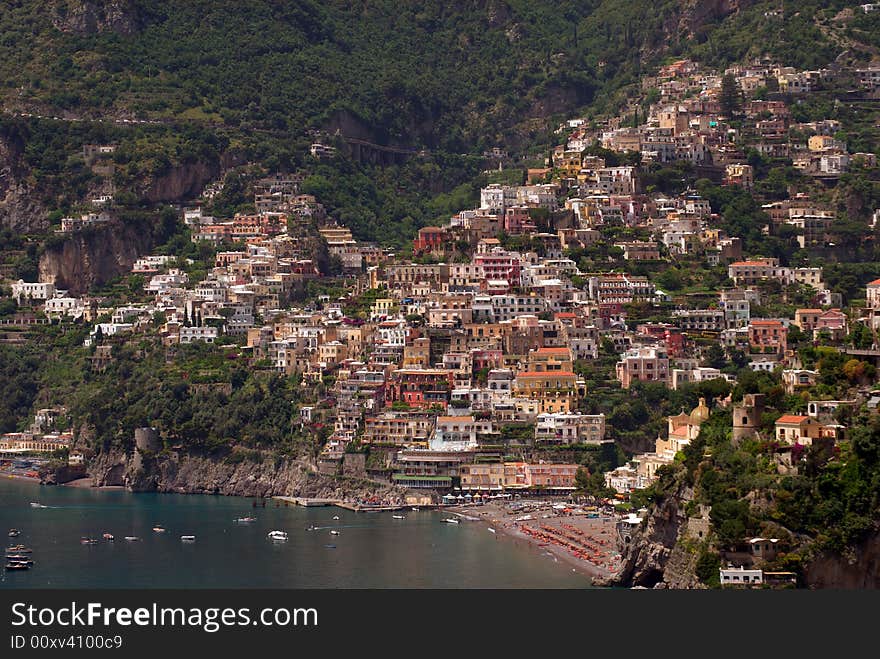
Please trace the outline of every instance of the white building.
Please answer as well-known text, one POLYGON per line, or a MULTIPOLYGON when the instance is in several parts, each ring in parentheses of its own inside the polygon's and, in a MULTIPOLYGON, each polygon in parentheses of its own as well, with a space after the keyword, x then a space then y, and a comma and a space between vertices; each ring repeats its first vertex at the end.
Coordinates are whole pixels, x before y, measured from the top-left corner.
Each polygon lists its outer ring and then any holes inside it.
POLYGON ((11 285, 12 291, 12 296, 19 305, 24 301, 44 301, 50 299, 55 296, 56 289, 53 282, 25 282, 20 279, 11 285))
POLYGON ((545 442, 561 444, 580 444, 585 443, 596 444, 604 441, 605 433, 605 414, 593 415, 557 413, 544 413, 538 415, 535 431, 535 442, 545 442))
POLYGON ((213 343, 219 335, 218 328, 209 326, 199 327, 187 327, 185 326, 180 328, 179 342, 183 344, 198 341, 203 341, 207 343, 213 343))
POLYGON ((720 580, 722 586, 729 585, 750 585, 763 583, 763 571, 759 569, 751 569, 729 567, 727 568, 720 568, 720 580))

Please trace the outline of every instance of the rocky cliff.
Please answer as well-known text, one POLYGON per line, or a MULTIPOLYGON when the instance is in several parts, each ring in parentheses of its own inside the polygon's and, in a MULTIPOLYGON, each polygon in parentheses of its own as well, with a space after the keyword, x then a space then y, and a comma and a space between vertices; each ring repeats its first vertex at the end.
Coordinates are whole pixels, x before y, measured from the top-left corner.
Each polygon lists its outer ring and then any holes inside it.
POLYGON ((722 18, 756 4, 756 0, 687 0, 682 3, 682 10, 679 25, 682 31, 692 37, 704 30, 707 25, 722 18))
POLYGON ((294 460, 268 457, 259 463, 249 460, 233 463, 207 456, 187 454, 143 453, 135 450, 131 455, 114 449, 97 456, 88 467, 95 486, 117 485, 139 492, 151 491, 196 494, 216 494, 255 497, 282 495, 327 498, 349 499, 353 496, 399 496, 403 492, 389 486, 349 479, 343 480, 318 473, 307 463, 294 460))
POLYGON ((102 284, 117 276, 129 272, 135 260, 152 249, 156 243, 153 227, 144 222, 125 222, 114 220, 104 225, 92 227, 72 235, 61 242, 48 244, 39 261, 39 281, 53 282, 60 288, 69 290, 74 295, 84 294, 93 286, 102 284))
POLYGON ((804 582, 807 587, 813 589, 880 589, 880 529, 875 529, 865 540, 842 554, 822 553, 808 563, 804 571, 804 582))
POLYGON ((674 494, 666 496, 650 510, 639 529, 633 534, 630 542, 626 545, 620 570, 609 578, 595 582, 601 586, 691 589, 703 587, 694 572, 697 555, 687 550, 687 543, 683 542, 687 526, 686 504, 693 498, 693 491, 682 484, 674 494))
POLYGON ((21 155, 25 147, 25 137, 15 129, 8 127, 4 128, 0 127, 0 228, 9 228, 16 232, 29 233, 42 231, 49 227, 48 212, 36 195, 20 161, 21 155))
POLYGON ((90 35, 103 32, 112 32, 124 35, 131 35, 141 28, 141 19, 132 0, 108 0, 98 2, 94 0, 56 0, 52 6, 52 23, 59 31, 80 35, 90 35))
POLYGON ((144 200, 151 203, 172 202, 180 202, 190 200, 199 196, 207 183, 217 178, 220 173, 220 161, 196 161, 172 167, 169 171, 150 182, 143 192, 142 196, 144 200))

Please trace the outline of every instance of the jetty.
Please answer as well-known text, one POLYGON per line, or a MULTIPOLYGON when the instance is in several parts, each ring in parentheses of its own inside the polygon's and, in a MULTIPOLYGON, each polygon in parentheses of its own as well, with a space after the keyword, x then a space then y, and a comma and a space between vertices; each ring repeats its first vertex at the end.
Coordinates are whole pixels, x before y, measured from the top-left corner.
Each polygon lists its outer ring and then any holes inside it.
POLYGON ((307 507, 337 506, 342 503, 341 500, 328 498, 314 498, 285 496, 274 496, 273 499, 286 502, 287 503, 307 507))
MULTIPOLYGON (((273 499, 287 503, 305 507, 312 507, 333 506, 356 512, 381 512, 405 510, 410 508, 411 504, 390 505, 372 504, 366 504, 344 501, 340 499, 324 498, 316 498, 289 496, 274 496, 273 499)), ((438 508, 443 507, 438 505, 422 505, 421 508, 425 509, 438 508)))

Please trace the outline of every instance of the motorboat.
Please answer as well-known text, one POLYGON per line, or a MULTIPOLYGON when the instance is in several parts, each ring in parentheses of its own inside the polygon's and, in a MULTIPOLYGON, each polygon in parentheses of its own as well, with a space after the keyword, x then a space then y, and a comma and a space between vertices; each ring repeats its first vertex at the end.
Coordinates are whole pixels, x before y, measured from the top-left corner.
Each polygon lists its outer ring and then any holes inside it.
POLYGON ((332 520, 338 520, 341 518, 338 516, 333 516, 332 520))
POLYGON ((460 520, 456 518, 447 518, 443 521, 447 523, 458 524, 460 523, 460 520))
POLYGON ((326 543, 325 548, 331 549, 335 549, 337 545, 327 544, 326 543))
POLYGON ((115 538, 112 534, 108 533, 104 533, 102 537, 103 537, 104 540, 110 541, 114 541, 116 539, 115 538))
POLYGON ((267 537, 273 540, 280 540, 284 541, 288 540, 288 533, 284 531, 276 530, 268 532, 267 537))
POLYGON ((248 516, 249 517, 244 517, 236 518, 234 521, 238 523, 250 523, 255 522, 257 518, 248 516))
POLYGON ((163 533, 165 532, 165 528, 159 525, 155 526, 154 526, 152 530, 157 533, 163 533))
POLYGON ((48 507, 38 502, 30 502, 30 506, 33 508, 46 508, 48 507))
POLYGON ((330 535, 336 535, 336 536, 340 535, 340 532, 336 530, 331 530, 330 533, 330 535))
POLYGON ((401 515, 393 515, 392 517, 395 519, 405 519, 405 516, 401 515))
POLYGON ((6 551, 13 553, 32 553, 32 550, 21 544, 16 545, 7 547, 6 551))
POLYGON ((125 536, 125 540, 130 542, 139 540, 139 537, 135 536, 125 536))
POLYGON ((93 538, 87 537, 82 537, 80 541, 81 544, 86 545, 92 545, 97 544, 97 540, 93 538))
POLYGON ((420 510, 418 507, 412 507, 411 510, 417 512, 420 510))
POLYGON ((32 562, 6 562, 6 570, 27 570, 31 568, 32 562))
POLYGON ((21 531, 17 529, 10 529, 8 533, 8 537, 18 537, 21 533, 21 531))
POLYGON ((487 530, 492 533, 496 533, 495 529, 488 527, 487 530))
POLYGON ((181 539, 182 542, 195 542, 197 536, 193 535, 181 535, 180 539, 181 539))

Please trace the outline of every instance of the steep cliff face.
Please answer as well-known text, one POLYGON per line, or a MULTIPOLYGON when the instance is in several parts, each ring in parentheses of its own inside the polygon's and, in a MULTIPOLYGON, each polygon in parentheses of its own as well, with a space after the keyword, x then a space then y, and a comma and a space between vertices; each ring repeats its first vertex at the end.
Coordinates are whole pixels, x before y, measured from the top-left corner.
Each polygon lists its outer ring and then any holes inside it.
POLYGON ((27 233, 43 231, 48 227, 47 211, 37 197, 20 163, 20 158, 25 146, 25 137, 13 130, 0 131, 0 228, 9 228, 16 232, 27 233))
POLYGON ((220 162, 215 162, 198 161, 173 167, 170 171, 158 177, 147 186, 142 195, 145 200, 151 203, 172 202, 179 202, 193 199, 199 196, 205 185, 219 176, 220 170, 220 162))
POLYGON ((151 491, 197 494, 217 494, 256 497, 283 495, 328 498, 341 498, 355 494, 367 496, 374 494, 387 495, 398 491, 393 488, 363 482, 359 483, 346 482, 344 490, 339 480, 316 472, 306 463, 284 459, 267 459, 261 462, 245 461, 233 464, 199 455, 143 455, 137 451, 130 455, 122 451, 109 451, 98 456, 89 466, 89 472, 96 486, 121 485, 138 492, 151 491))
POLYGON ((680 26, 688 35, 693 36, 702 30, 707 24, 749 7, 756 4, 756 0, 688 0, 682 4, 682 13, 680 21, 680 26))
POLYGON ((866 539, 842 555, 826 553, 820 555, 808 564, 804 572, 804 581, 808 588, 815 589, 880 589, 880 529, 875 529, 866 539))
POLYGON ((40 258, 39 265, 40 281, 54 282, 57 287, 69 290, 73 294, 83 294, 95 285, 100 285, 113 278, 129 271, 135 260, 152 249, 155 241, 151 227, 138 223, 125 223, 118 221, 112 221, 103 226, 94 227, 72 235, 61 243, 48 246, 40 258))
POLYGON ((661 503, 653 508, 625 548, 622 566, 616 574, 602 581, 597 581, 597 585, 625 587, 664 587, 678 589, 693 589, 702 587, 694 572, 696 556, 688 551, 682 541, 687 521, 684 505, 692 499, 693 491, 682 485, 673 495, 666 496, 661 503))
POLYGON ((132 0, 109 0, 100 2, 93 0, 56 0, 52 7, 52 23, 59 31, 81 35, 90 35, 103 32, 114 32, 118 34, 129 35, 138 31, 141 26, 141 19, 132 0))

